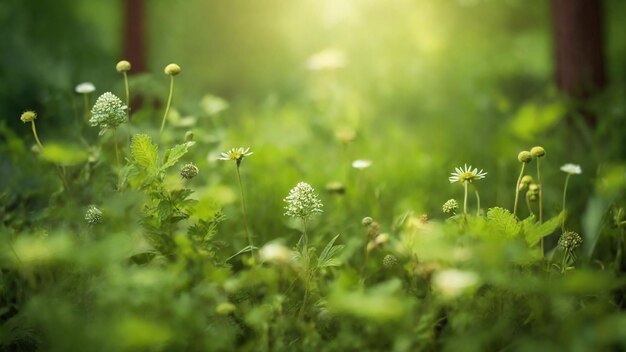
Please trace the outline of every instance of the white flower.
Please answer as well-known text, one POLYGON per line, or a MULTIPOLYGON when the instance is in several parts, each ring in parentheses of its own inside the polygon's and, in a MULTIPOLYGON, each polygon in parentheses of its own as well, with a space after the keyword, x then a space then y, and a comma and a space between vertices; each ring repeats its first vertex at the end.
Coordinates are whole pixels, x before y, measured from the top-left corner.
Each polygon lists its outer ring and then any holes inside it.
POLYGON ((432 284, 434 289, 441 293, 444 298, 453 298, 471 290, 477 286, 479 282, 479 278, 476 273, 469 271, 464 271, 456 269, 445 269, 435 273, 432 280, 432 284))
POLYGON ((95 87, 91 82, 85 82, 78 84, 75 88, 76 93, 83 94, 87 94, 95 91, 96 88, 95 87))
POLYGON ((484 178, 488 174, 481 169, 479 172, 477 168, 472 169, 471 165, 468 167, 466 163, 463 168, 455 168, 455 172, 453 172, 449 178, 450 183, 461 182, 471 182, 474 180, 479 180, 484 178))
POLYGON ((92 116, 89 122, 92 127, 101 127, 101 133, 108 129, 114 129, 116 128, 125 121, 127 114, 127 106, 123 104, 119 98, 110 92, 106 92, 98 98, 91 111, 92 116))
POLYGON ((580 174, 582 173, 582 169, 581 169, 580 165, 569 163, 560 167, 560 170, 566 173, 571 175, 580 174))
POLYGON ((259 251, 259 255, 261 262, 267 262, 275 264, 285 264, 289 262, 294 256, 294 252, 283 245, 278 243, 268 243, 263 246, 259 251))
POLYGON ((253 152, 249 152, 250 148, 249 147, 244 149, 243 147, 239 147, 237 148, 233 148, 226 152, 222 152, 220 158, 219 156, 218 160, 231 161, 237 161, 237 163, 240 163, 242 159, 253 154, 253 152))
POLYGON ((333 48, 328 48, 312 55, 307 61, 307 69, 315 71, 328 70, 332 70, 344 67, 347 61, 343 52, 337 49, 333 48))
POLYGON ((360 169, 361 170, 367 168, 371 166, 372 162, 371 160, 356 160, 352 162, 352 167, 356 169, 360 169))
POLYGON ((285 207, 286 211, 284 215, 303 219, 307 219, 312 215, 316 213, 322 213, 323 204, 319 199, 312 186, 304 182, 300 182, 292 189, 291 189, 288 195, 284 200, 287 203, 285 207))

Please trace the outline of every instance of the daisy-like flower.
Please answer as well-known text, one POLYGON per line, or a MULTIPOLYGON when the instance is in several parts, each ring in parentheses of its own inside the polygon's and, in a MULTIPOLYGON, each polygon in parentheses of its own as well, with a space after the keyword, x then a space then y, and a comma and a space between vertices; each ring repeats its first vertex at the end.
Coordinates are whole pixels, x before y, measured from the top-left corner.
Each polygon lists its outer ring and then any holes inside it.
POLYGON ((101 133, 108 129, 116 129, 119 125, 125 121, 127 114, 127 107, 118 97, 111 93, 109 92, 103 94, 98 98, 91 111, 92 116, 89 122, 92 127, 101 127, 101 133))
POLYGON ((288 195, 284 200, 286 204, 285 209, 286 210, 284 215, 299 218, 306 220, 314 214, 323 212, 322 209, 323 205, 312 186, 304 182, 300 182, 292 189, 291 189, 288 195))
POLYGON ((352 166, 353 168, 361 170, 369 167, 372 165, 372 161, 370 160, 363 160, 359 159, 361 160, 356 160, 352 162, 352 166))
POLYGON ((472 168, 471 164, 469 167, 465 164, 463 169, 459 167, 455 168, 455 172, 452 172, 449 178, 450 183, 463 182, 471 182, 474 180, 479 180, 484 178, 488 174, 481 169, 480 171, 476 168, 472 168))
POLYGON ((582 172, 580 165, 569 163, 560 167, 560 170, 568 174, 572 175, 581 174, 582 172))
POLYGON ((253 152, 249 152, 250 148, 249 147, 244 149, 243 147, 239 147, 237 148, 233 148, 226 152, 222 152, 220 158, 219 156, 218 160, 230 161, 228 160, 236 161, 238 165, 244 158, 253 154, 253 152))
POLYGON ((75 92, 81 94, 86 94, 94 92, 96 88, 95 87, 91 82, 85 82, 78 84, 75 88, 75 92))

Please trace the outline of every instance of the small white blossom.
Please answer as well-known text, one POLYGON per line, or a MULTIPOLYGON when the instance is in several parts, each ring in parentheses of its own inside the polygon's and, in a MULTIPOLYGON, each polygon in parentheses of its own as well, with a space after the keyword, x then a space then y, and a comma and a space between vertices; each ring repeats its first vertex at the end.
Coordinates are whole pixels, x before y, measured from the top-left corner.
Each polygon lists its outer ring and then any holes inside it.
POLYGON ((96 225, 102 223, 103 218, 103 214, 101 210, 100 210, 94 205, 90 205, 87 210, 85 214, 85 221, 90 225, 96 225))
POLYGON ((95 87, 91 82, 85 82, 78 84, 75 88, 75 92, 81 94, 86 94, 94 92, 96 88, 95 87))
POLYGON ((455 168, 455 172, 453 172, 449 178, 450 183, 463 182, 471 182, 474 180, 479 180, 484 178, 488 174, 481 169, 480 171, 476 168, 472 169, 471 165, 468 167, 466 163, 463 168, 458 168, 460 167, 455 168))
POLYGON ((475 288, 479 283, 479 277, 476 273, 469 271, 464 271, 456 269, 445 269, 435 273, 432 280, 432 287, 436 290, 445 298, 452 298, 457 297, 475 288))
POLYGON ((569 163, 560 167, 560 170, 566 173, 571 175, 580 174, 582 173, 582 169, 581 169, 580 165, 569 163))
POLYGON ((103 94, 98 98, 91 111, 92 116, 89 122, 92 127, 100 127, 102 132, 108 129, 115 129, 122 123, 125 121, 127 114, 127 108, 118 97, 111 93, 109 92, 103 94))
POLYGON ((262 247, 259 251, 259 255, 261 262, 266 262, 276 264, 285 264, 289 262, 295 256, 294 252, 285 246, 281 244, 277 243, 268 243, 262 247))
POLYGON ((219 156, 218 160, 231 161, 237 161, 237 163, 240 163, 244 158, 253 154, 253 152, 249 152, 250 148, 249 147, 244 149, 243 147, 239 147, 237 148, 233 148, 230 150, 226 152, 222 152, 220 158, 219 156))
POLYGON ((372 161, 370 160, 363 160, 359 159, 361 160, 356 160, 352 162, 352 166, 353 168, 361 170, 369 167, 372 165, 372 161))
POLYGON ((286 211, 284 215, 303 219, 307 219, 315 213, 322 213, 322 209, 323 205, 315 191, 310 185, 304 182, 299 182, 289 193, 289 194, 284 200, 286 203, 285 209, 286 211))

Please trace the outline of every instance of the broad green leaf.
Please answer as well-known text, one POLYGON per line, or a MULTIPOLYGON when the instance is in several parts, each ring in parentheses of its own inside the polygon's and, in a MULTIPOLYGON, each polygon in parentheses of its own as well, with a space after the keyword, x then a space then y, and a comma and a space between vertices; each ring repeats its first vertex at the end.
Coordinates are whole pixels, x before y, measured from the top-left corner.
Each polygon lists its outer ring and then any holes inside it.
POLYGON ((490 227, 494 228, 503 234, 508 238, 512 238, 516 237, 519 233, 522 227, 513 214, 506 209, 499 207, 495 207, 489 209, 487 213, 487 217, 488 223, 490 227))
POLYGON ((150 173, 156 172, 158 165, 158 146, 154 144, 149 136, 144 134, 136 134, 133 138, 131 146, 131 154, 133 162, 150 173))
POLYGON ((192 141, 177 145, 169 149, 166 153, 164 157, 163 164, 160 170, 165 170, 175 165, 178 160, 187 153, 189 148, 195 144, 195 142, 192 141))
POLYGON ((81 146, 69 144, 64 144, 50 143, 45 146, 41 155, 44 160, 60 165, 69 166, 77 165, 86 161, 88 157, 88 153, 81 146))
POLYGON ((540 224, 527 225, 524 229, 524 236, 527 243, 532 246, 536 245, 542 238, 547 236, 554 232, 560 225, 564 215, 564 212, 562 212, 557 216, 552 218, 540 224))

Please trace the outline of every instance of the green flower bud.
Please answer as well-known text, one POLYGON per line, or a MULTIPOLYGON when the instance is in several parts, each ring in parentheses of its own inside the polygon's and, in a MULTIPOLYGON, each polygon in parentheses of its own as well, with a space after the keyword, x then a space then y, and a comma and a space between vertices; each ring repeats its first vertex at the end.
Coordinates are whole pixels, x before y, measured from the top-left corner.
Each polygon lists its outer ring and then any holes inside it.
POLYGON ((384 257, 382 262, 384 267, 388 269, 390 269, 394 267, 398 264, 398 261, 396 257, 390 254, 389 254, 384 257))
POLYGON ((530 152, 526 151, 523 151, 518 154, 518 160, 523 163, 529 163, 532 159, 532 155, 530 152))
POLYGON ((183 178, 187 179, 191 179, 198 175, 199 171, 198 167, 192 163, 188 163, 183 166, 180 173, 183 178))
POLYGON ((185 134, 185 141, 190 142, 188 141, 193 141, 194 137, 194 132, 192 131, 187 131, 185 134))
POLYGON ((545 151, 543 147, 539 146, 532 147, 530 152, 533 157, 542 157, 545 155, 545 151))
POLYGON ((33 111, 27 111, 23 113, 20 118, 22 122, 26 123, 31 122, 35 120, 37 116, 35 112, 33 111))
POLYGON ((131 66, 130 62, 125 60, 120 60, 116 65, 116 70, 121 73, 123 72, 127 72, 131 70, 131 66))
POLYGON ((103 219, 103 215, 102 211, 98 209, 95 205, 90 205, 87 210, 85 214, 85 219, 88 224, 92 226, 95 225, 102 223, 103 219))
POLYGON ((373 222, 373 218, 369 217, 366 217, 362 219, 362 225, 364 226, 368 226, 372 224, 373 222))
POLYGON ((181 70, 180 66, 174 63, 167 65, 164 70, 165 74, 172 76, 178 75, 181 71, 181 70))
POLYGON ((526 185, 528 185, 532 183, 533 181, 533 177, 529 175, 526 175, 522 177, 521 182, 522 183, 526 185))

